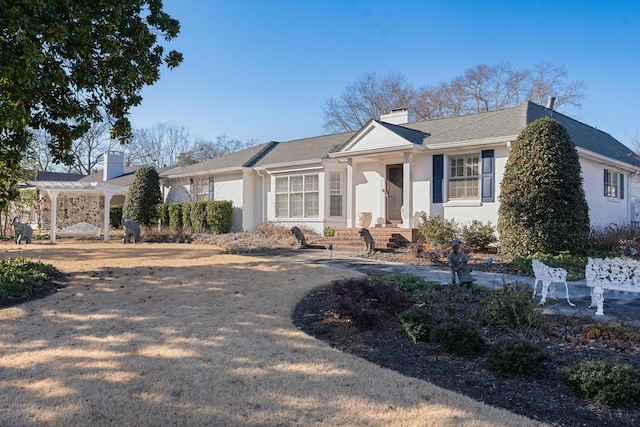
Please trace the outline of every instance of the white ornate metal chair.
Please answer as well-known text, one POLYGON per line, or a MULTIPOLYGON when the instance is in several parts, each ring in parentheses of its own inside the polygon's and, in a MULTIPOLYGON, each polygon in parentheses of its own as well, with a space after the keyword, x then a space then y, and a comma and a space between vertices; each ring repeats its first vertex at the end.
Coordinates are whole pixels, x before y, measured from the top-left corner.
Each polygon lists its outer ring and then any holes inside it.
POLYGON ((541 297, 540 305, 544 305, 545 304, 550 285, 552 285, 551 290, 554 299, 555 297, 555 283, 564 283, 566 290, 566 297, 570 306, 576 306, 569 299, 568 285, 566 280, 567 272, 564 268, 553 268, 546 265, 542 262, 533 258, 532 263, 535 279, 533 290, 533 295, 535 298, 536 292, 536 288, 539 281, 542 282, 541 297))

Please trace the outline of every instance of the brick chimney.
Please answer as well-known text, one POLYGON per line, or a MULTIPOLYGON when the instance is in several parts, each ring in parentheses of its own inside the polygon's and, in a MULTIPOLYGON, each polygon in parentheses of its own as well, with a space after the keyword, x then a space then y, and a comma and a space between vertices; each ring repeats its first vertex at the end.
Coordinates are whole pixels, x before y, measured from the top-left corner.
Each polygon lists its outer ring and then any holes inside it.
POLYGON ((119 151, 105 150, 103 158, 103 181, 105 181, 124 175, 124 157, 123 152, 119 151))

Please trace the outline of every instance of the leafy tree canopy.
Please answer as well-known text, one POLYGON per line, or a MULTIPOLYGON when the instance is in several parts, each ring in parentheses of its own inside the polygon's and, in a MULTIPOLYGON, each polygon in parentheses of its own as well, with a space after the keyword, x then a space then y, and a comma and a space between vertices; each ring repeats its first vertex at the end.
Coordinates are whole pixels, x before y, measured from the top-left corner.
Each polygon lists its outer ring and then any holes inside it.
POLYGON ((180 23, 164 12, 162 0, 4 0, 0 9, 0 143, 0 210, 17 195, 17 183, 20 178, 20 162, 29 146, 32 130, 45 130, 51 137, 48 147, 56 162, 73 164, 72 142, 87 132, 93 122, 101 121, 101 108, 110 119, 112 137, 125 143, 130 136, 131 126, 128 117, 130 108, 142 103, 141 91, 145 85, 152 85, 159 79, 161 66, 165 64, 171 69, 182 62, 182 55, 175 51, 166 52, 158 42, 159 35, 168 41, 176 37, 180 29, 180 23))

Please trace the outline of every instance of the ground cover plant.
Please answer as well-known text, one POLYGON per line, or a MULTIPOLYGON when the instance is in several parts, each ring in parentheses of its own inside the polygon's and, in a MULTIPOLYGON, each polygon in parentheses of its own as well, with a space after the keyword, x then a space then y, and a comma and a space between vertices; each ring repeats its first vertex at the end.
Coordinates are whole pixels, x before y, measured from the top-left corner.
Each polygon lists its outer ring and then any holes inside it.
POLYGON ((360 286, 393 286, 412 295, 413 306, 393 316, 371 313, 366 323, 354 321, 349 314, 360 312, 355 306, 367 307, 385 305, 379 298, 383 294, 371 291, 358 302, 358 292, 347 295, 335 289, 345 289, 345 282, 335 282, 329 287, 315 291, 300 302, 292 315, 293 322, 304 331, 340 350, 351 353, 377 364, 464 394, 481 401, 554 425, 636 426, 640 424, 640 404, 638 374, 640 370, 640 331, 635 326, 618 323, 598 323, 589 318, 578 316, 545 315, 532 299, 530 290, 516 284, 493 292, 480 287, 470 288, 434 283, 408 275, 349 279, 348 289, 356 289, 360 286), (348 297, 350 312, 338 309, 348 297))
POLYGON ((21 257, 15 257, 0 260, 0 306, 26 300, 33 297, 41 296, 55 290, 55 286, 51 281, 60 274, 53 266, 37 261, 31 261, 21 257))

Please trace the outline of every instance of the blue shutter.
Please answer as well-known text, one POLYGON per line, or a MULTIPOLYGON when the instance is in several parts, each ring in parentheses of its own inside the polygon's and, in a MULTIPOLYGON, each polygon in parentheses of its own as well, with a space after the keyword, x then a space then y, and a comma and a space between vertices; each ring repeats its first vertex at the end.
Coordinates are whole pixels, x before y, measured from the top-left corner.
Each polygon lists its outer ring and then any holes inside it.
POLYGON ((624 174, 621 173, 620 176, 620 199, 624 199, 624 195, 625 189, 624 184, 625 178, 624 174))
POLYGON ((432 203, 443 203, 443 188, 444 166, 443 162, 444 158, 442 154, 440 155, 433 155, 433 176, 432 203))
POLYGON ((494 202, 494 184, 495 180, 494 155, 494 150, 482 150, 482 165, 481 188, 481 202, 494 202))
POLYGON ((604 169, 604 196, 607 197, 607 184, 608 170, 606 169, 604 169))

